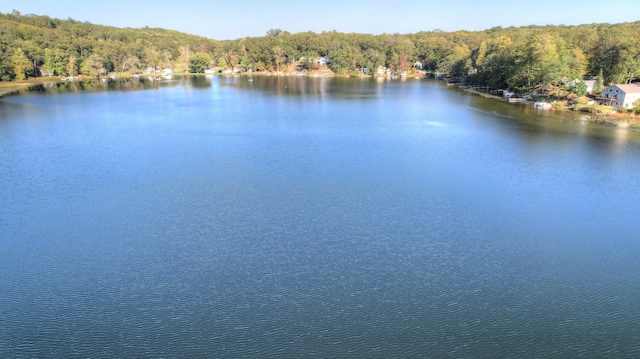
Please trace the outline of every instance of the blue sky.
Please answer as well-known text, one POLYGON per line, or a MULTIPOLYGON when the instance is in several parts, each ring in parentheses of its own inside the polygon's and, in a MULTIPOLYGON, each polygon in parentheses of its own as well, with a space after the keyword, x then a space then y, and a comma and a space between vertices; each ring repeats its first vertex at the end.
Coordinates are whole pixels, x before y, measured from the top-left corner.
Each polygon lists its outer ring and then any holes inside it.
POLYGON ((154 1, 118 0, 99 2, 83 0, 24 0, 16 1, 0 0, 0 12, 6 13, 15 9, 24 14, 47 15, 64 19, 69 17, 82 21, 119 27, 161 27, 221 40, 252 36, 262 36, 270 29, 279 28, 293 33, 311 30, 317 32, 335 30, 342 32, 373 33, 412 33, 437 29, 452 31, 464 29, 474 31, 495 27, 558 24, 571 25, 606 22, 613 23, 640 21, 640 0, 630 0, 613 2, 585 0, 580 1, 546 0, 529 1, 461 0, 418 1, 410 0, 327 0, 323 1, 295 0, 246 1, 190 0, 184 2, 159 0, 154 1))

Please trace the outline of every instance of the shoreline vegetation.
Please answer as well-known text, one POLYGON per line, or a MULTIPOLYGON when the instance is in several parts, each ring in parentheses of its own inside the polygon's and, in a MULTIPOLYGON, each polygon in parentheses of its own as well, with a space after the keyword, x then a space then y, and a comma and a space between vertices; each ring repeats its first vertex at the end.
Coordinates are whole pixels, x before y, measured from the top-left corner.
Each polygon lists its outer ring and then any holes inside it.
POLYGON ((0 98, 2 98, 13 95, 17 94, 21 91, 41 85, 56 84, 63 81, 59 79, 43 78, 33 78, 28 80, 18 80, 7 82, 0 82, 0 98))
POLYGON ((607 85, 635 83, 640 78, 640 21, 620 24, 552 25, 501 28, 496 27, 482 31, 423 31, 413 34, 372 34, 342 33, 335 31, 292 33, 278 29, 268 30, 265 36, 220 41, 160 28, 117 28, 69 19, 63 20, 40 15, 25 14, 15 10, 0 17, 0 97, 34 86, 58 82, 130 76, 168 77, 185 73, 264 76, 375 77, 398 79, 429 76, 444 80, 448 84, 472 89, 483 96, 503 100, 508 97, 517 98, 521 101, 538 101, 539 106, 546 109, 576 111, 602 122, 620 123, 624 126, 636 127, 640 113, 640 100, 626 104, 616 112, 615 108, 594 104, 607 85), (587 82, 597 83, 588 91, 587 82))
MULTIPOLYGON (((585 122, 625 128, 640 129, 640 115, 635 115, 616 112, 612 108, 598 105, 580 104, 569 106, 566 101, 550 101, 551 107, 542 111, 553 111, 576 112, 580 113, 580 121, 585 122)), ((506 98, 470 88, 464 88, 465 92, 485 98, 503 102, 510 102, 506 98)), ((528 101, 526 105, 534 105, 535 101, 528 101)), ((522 102, 511 103, 514 104, 521 104, 522 102)))

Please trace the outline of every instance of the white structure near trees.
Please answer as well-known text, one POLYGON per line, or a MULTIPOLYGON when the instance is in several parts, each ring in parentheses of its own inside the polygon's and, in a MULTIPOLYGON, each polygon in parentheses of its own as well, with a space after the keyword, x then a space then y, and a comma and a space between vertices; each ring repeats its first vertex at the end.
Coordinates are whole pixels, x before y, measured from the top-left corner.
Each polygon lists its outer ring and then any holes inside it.
POLYGON ((607 88, 602 92, 601 96, 597 98, 600 104, 608 105, 620 109, 628 109, 634 107, 634 102, 640 99, 640 87, 634 84, 616 84, 607 88))

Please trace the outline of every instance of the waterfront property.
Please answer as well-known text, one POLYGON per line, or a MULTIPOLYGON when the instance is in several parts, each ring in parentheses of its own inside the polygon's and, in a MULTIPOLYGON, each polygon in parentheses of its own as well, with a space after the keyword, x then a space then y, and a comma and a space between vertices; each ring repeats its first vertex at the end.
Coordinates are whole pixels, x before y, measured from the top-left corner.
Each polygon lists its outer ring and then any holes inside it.
POLYGON ((611 106, 618 109, 626 109, 633 108, 635 101, 640 100, 640 87, 634 84, 617 84, 607 88, 602 93, 597 99, 600 104, 611 106))

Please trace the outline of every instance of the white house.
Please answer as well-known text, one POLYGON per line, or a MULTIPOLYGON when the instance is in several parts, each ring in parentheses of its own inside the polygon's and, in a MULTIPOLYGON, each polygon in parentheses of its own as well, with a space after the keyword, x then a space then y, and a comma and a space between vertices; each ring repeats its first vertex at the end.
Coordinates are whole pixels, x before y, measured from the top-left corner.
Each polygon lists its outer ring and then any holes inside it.
POLYGON ((328 66, 330 63, 331 62, 328 57, 324 56, 316 58, 316 63, 320 64, 320 66, 328 66))
POLYGON ((504 98, 508 98, 515 97, 515 92, 512 92, 507 90, 503 90, 503 96, 504 98))
POLYGON ((584 82, 587 88, 587 92, 589 93, 593 92, 593 89, 595 85, 596 81, 597 80, 584 80, 584 82))
POLYGON ((607 88, 603 91, 600 97, 598 97, 599 103, 611 106, 619 109, 624 108, 633 108, 635 100, 640 100, 640 87, 633 84, 617 84, 607 88))
MULTIPOLYGON (((586 85, 587 93, 592 93, 596 82, 596 80, 582 80, 582 82, 586 85)), ((570 81, 566 84, 571 87, 575 87, 581 80, 575 79, 575 80, 570 81)))
POLYGON ((241 69, 238 67, 230 67, 223 69, 221 72, 224 74, 233 74, 241 72, 241 69))

